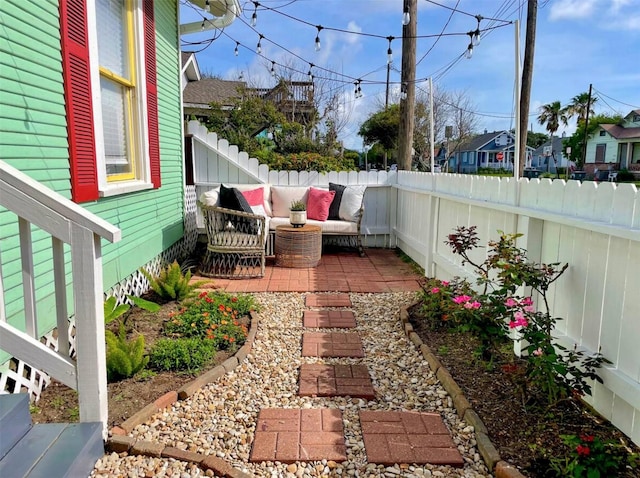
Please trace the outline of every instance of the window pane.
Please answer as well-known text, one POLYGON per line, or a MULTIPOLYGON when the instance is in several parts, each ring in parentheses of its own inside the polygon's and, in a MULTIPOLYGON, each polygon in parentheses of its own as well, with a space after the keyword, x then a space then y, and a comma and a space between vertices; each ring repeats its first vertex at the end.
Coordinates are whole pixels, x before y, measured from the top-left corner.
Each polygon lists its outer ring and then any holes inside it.
POLYGON ((130 79, 130 73, 128 65, 128 51, 127 18, 125 4, 125 0, 98 0, 97 5, 97 19, 98 41, 99 60, 100 66, 108 69, 114 73, 126 79, 130 79))
POLYGON ((127 124, 127 102, 126 89, 120 85, 103 77, 101 80, 101 96, 105 157, 108 175, 130 173, 131 171, 131 166, 128 153, 127 136, 126 132, 127 124))

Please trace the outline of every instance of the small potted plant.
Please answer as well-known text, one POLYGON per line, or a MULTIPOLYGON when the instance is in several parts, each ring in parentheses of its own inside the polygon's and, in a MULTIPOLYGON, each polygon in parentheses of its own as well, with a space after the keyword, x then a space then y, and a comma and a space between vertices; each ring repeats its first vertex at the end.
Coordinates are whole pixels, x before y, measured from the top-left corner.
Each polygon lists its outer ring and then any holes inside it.
POLYGON ((301 200, 295 200, 291 202, 290 211, 290 222, 293 227, 302 227, 307 221, 306 204, 301 200))

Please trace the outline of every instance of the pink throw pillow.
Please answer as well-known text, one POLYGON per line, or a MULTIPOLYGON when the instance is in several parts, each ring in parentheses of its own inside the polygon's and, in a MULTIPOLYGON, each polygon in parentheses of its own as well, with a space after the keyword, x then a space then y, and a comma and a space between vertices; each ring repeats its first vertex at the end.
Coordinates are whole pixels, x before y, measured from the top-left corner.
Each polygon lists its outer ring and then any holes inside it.
POLYGON ((264 188, 261 187, 253 190, 243 191, 242 194, 247 201, 250 206, 264 206, 264 188))
POLYGON ((309 190, 307 205, 307 218, 321 221, 326 221, 329 215, 329 209, 335 195, 335 191, 330 191, 311 187, 309 190))

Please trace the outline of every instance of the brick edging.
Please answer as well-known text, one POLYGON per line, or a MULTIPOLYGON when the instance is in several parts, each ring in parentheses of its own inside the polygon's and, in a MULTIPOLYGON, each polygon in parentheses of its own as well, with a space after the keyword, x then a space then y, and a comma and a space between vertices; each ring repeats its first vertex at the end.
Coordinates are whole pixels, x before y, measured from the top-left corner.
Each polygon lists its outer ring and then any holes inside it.
POLYGON ((231 478, 247 478, 251 476, 233 468, 222 459, 212 456, 189 452, 172 447, 167 447, 159 443, 135 439, 127 435, 135 428, 150 419, 152 415, 180 400, 184 400, 190 397, 207 384, 217 380, 241 364, 250 352, 257 333, 260 317, 255 311, 250 311, 251 322, 249 332, 243 346, 238 349, 234 355, 230 357, 221 364, 206 372, 184 385, 180 389, 168 392, 144 407, 119 425, 112 427, 109 431, 109 436, 106 443, 107 450, 118 453, 126 452, 136 455, 143 455, 155 457, 165 457, 197 464, 204 470, 210 469, 220 476, 231 478))
POLYGON ((473 409, 470 402, 465 397, 462 390, 457 384, 449 372, 431 350, 428 345, 424 343, 414 330, 409 320, 409 310, 414 304, 400 308, 400 317, 404 331, 409 340, 417 347, 435 375, 452 399, 455 408, 460 418, 474 427, 478 450, 489 470, 494 472, 496 478, 526 478, 514 466, 502 460, 497 450, 490 440, 487 429, 477 413, 473 409))

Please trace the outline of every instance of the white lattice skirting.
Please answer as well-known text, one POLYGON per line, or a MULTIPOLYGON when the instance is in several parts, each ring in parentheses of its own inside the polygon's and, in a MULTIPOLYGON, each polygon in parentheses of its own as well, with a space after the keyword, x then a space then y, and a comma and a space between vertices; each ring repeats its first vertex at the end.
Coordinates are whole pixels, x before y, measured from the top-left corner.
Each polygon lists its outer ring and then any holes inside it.
MULTIPOLYGON (((44 372, 39 370, 16 358, 11 359, 0 365, 0 394, 13 393, 28 393, 32 401, 38 401, 42 392, 51 383, 51 378, 44 372)), ((185 192, 185 202, 184 235, 182 239, 148 263, 142 266, 147 271, 154 276, 158 275, 163 266, 176 260, 180 261, 190 256, 194 250, 197 242, 196 207, 196 197, 195 186, 187 186, 185 192)), ((149 283, 139 270, 111 288, 105 295, 105 299, 111 296, 116 296, 118 305, 128 301, 127 295, 140 296, 149 290, 149 283)), ((41 339, 42 343, 57 351, 58 347, 57 330, 53 329, 41 339)), ((75 322, 73 316, 70 320, 69 334, 70 352, 71 357, 75 357, 76 353, 75 332, 75 322)))

